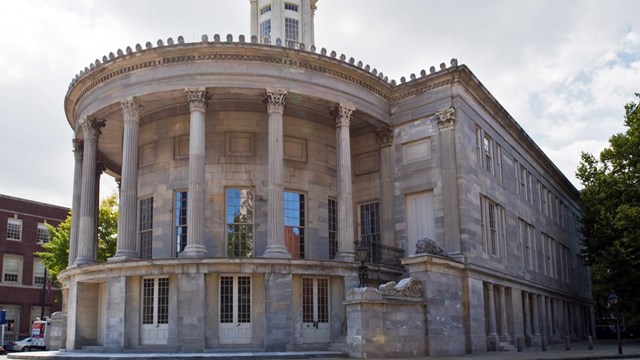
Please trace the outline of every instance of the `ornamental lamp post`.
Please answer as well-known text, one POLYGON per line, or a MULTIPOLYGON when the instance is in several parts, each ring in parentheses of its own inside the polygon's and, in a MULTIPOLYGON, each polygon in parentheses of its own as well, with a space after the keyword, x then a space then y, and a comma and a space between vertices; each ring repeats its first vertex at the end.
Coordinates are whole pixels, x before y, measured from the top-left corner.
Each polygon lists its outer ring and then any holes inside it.
POLYGON ((607 298, 609 306, 613 309, 616 319, 617 344, 618 348, 618 354, 622 354, 621 336, 620 327, 618 306, 619 304, 619 298, 616 294, 615 292, 611 292, 608 296, 607 298))
POLYGON ((368 272, 368 268, 364 263, 368 261, 369 255, 369 246, 367 241, 357 241, 356 256, 356 261, 362 263, 358 268, 358 277, 360 282, 358 286, 360 288, 367 288, 368 272))

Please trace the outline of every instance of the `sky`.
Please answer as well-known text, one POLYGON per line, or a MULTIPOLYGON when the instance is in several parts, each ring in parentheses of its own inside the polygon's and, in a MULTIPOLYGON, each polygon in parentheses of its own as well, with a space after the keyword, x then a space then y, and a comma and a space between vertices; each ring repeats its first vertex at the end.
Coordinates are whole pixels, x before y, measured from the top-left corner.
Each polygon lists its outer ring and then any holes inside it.
MULTIPOLYGON (((624 104, 637 100, 633 94, 640 91, 640 1, 632 0, 485 0, 318 0, 315 22, 315 42, 318 49, 323 47, 371 65, 395 81, 454 58, 467 66, 576 187, 581 186, 574 176, 582 151, 598 154, 607 144, 611 135, 624 131, 624 104)), ((72 77, 95 59, 129 46, 184 36, 186 42, 200 41, 201 35, 249 35, 249 0, 0 0, 0 193, 68 207, 71 203, 73 176, 72 132, 63 110, 64 98, 72 77)), ((111 176, 102 176, 101 198, 110 195, 116 188, 111 176)))

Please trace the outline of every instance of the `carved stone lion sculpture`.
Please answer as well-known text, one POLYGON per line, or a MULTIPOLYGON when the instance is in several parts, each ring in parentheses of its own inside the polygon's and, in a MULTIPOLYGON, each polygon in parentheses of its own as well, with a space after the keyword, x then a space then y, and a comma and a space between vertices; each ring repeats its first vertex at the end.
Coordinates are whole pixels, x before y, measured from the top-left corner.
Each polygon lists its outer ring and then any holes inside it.
POLYGON ((447 258, 451 258, 447 252, 442 248, 438 246, 436 242, 428 238, 420 239, 416 244, 416 254, 430 254, 439 256, 447 258))

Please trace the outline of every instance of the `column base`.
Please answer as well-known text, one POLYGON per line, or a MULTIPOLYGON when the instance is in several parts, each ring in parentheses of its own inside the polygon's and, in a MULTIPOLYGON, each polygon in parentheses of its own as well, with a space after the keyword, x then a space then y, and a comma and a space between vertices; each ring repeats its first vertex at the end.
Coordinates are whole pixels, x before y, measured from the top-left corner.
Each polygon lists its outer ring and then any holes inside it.
POLYGON ((497 351, 498 349, 498 343, 499 343, 497 334, 490 334, 488 335, 487 336, 487 350, 490 351, 497 351))
POLYGON ((202 258, 207 256, 208 252, 205 246, 201 245, 188 244, 185 248, 178 256, 180 258, 202 258))
POLYGON ((91 265, 96 264, 96 260, 91 258, 76 258, 76 259, 72 265, 70 266, 73 267, 77 267, 87 265, 91 265))
POLYGON ((107 259, 107 262, 117 262, 131 260, 135 260, 139 259, 139 256, 137 252, 130 250, 118 250, 113 257, 107 259))
POLYGON ((500 342, 510 342, 510 335, 506 334, 501 334, 499 337, 500 342))
POLYGON ((542 338, 541 335, 531 335, 531 346, 535 346, 536 347, 541 345, 542 338))
POLYGON ((263 252, 263 257, 268 258, 284 258, 288 259, 292 258, 291 254, 288 251, 284 246, 268 246, 264 253, 263 252))

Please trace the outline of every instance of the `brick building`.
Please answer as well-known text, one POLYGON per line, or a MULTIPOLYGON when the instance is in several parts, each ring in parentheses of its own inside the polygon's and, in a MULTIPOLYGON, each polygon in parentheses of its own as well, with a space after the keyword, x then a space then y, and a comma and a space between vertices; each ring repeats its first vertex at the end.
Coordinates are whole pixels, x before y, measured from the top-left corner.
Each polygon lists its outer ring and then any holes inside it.
POLYGON ((47 317, 53 312, 60 310, 60 302, 55 300, 59 295, 59 290, 47 288, 47 282, 44 268, 39 259, 32 254, 42 250, 42 244, 49 240, 49 234, 46 224, 56 226, 67 217, 69 209, 62 207, 0 194, 0 267, 2 271, 0 282, 0 307, 6 310, 7 324, 5 330, 5 341, 29 336, 31 322, 41 316, 42 306, 42 292, 45 291, 44 302, 44 312, 47 317))

